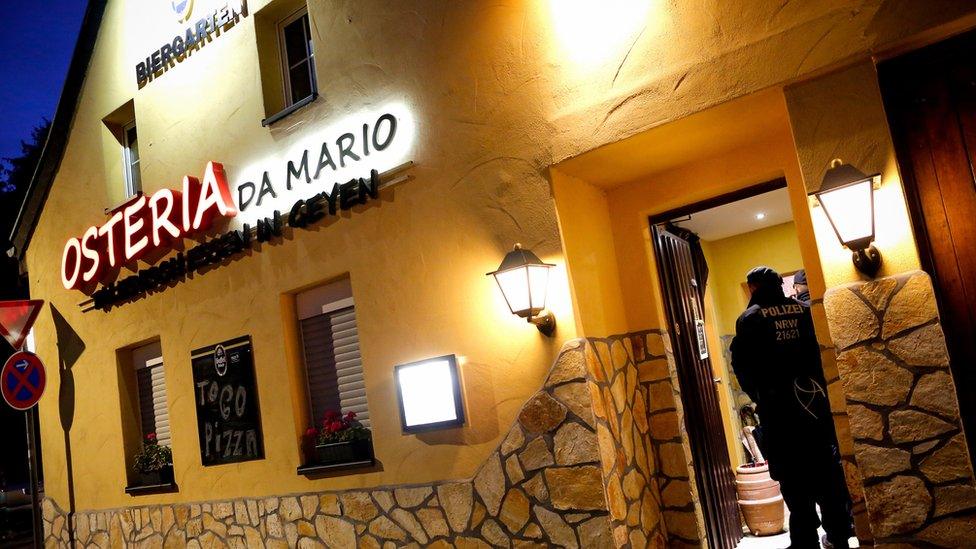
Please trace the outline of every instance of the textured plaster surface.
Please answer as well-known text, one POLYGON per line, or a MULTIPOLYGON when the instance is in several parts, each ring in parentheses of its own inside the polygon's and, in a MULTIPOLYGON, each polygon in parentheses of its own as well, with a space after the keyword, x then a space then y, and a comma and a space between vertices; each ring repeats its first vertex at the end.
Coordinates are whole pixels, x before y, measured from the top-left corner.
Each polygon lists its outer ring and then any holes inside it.
MULTIPOLYGON (((741 6, 713 0, 704 5, 657 2, 627 31, 586 33, 586 40, 622 40, 594 63, 582 65, 566 52, 561 2, 346 1, 310 4, 321 97, 312 105, 268 129, 259 126, 265 113, 252 17, 149 86, 137 90, 132 71, 144 52, 155 49, 140 32, 147 22, 139 2, 109 2, 65 155, 27 256, 32 294, 50 302, 35 328, 39 354, 48 363, 71 367, 49 378, 48 395, 40 405, 47 495, 67 506, 70 445, 74 505, 83 511, 133 505, 122 489, 126 482, 116 350, 158 337, 162 342, 179 493, 140 498, 146 504, 422 482, 471 476, 498 443, 523 402, 537 389, 562 340, 577 335, 546 166, 735 97, 784 82, 879 48, 973 11, 972 5, 952 1, 752 2, 741 6), (142 143, 142 177, 146 192, 177 185, 184 174, 199 174, 207 160, 220 160, 232 169, 282 151, 294 140, 343 115, 393 100, 402 101, 417 120, 413 180, 383 195, 380 204, 313 230, 292 234, 202 276, 109 313, 79 313, 80 293, 63 291, 57 276, 64 240, 103 220, 103 209, 119 202, 118 147, 100 120, 133 99, 142 143), (370 473, 310 481, 293 473, 300 460, 298 438, 308 420, 300 414, 303 378, 285 294, 346 274, 352 277, 380 468, 370 473), (200 466, 188 351, 244 334, 252 335, 267 456, 263 461, 209 468, 200 466), (454 352, 467 358, 461 367, 470 422, 465 428, 423 436, 401 434, 391 373, 394 364, 454 352), (515 240, 557 264, 550 298, 561 328, 555 340, 547 340, 508 313, 492 282, 485 277, 515 240), (66 365, 68 341, 84 341, 84 352, 66 365), (59 334, 52 319, 64 316, 59 334)), ((632 330, 655 325, 653 313, 626 319, 632 330)), ((249 7, 256 13, 268 2, 255 1, 249 7)))

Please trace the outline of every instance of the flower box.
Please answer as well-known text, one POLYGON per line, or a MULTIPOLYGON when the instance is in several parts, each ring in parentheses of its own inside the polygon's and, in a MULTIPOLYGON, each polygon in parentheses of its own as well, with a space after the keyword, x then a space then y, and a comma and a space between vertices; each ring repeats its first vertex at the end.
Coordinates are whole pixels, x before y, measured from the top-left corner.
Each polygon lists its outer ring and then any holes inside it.
POLYGON ((172 464, 158 470, 147 472, 136 472, 136 486, 151 486, 168 485, 174 483, 174 474, 172 464))
POLYGON ((315 445, 315 460, 317 465, 334 465, 350 463, 367 462, 372 462, 374 458, 372 444, 370 440, 355 440, 351 441, 322 444, 315 445))

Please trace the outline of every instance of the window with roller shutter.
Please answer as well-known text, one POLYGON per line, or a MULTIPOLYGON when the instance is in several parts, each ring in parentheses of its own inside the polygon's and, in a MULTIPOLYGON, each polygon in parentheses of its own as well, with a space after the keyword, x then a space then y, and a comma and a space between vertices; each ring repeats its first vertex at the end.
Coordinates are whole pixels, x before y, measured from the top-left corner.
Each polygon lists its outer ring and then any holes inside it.
POLYGON ((160 445, 170 446, 171 438, 163 364, 159 344, 155 343, 133 350, 133 360, 136 373, 140 414, 140 422, 143 436, 154 432, 160 445))
POLYGON ((305 292, 298 295, 301 336, 306 370, 310 411, 315 425, 319 424, 326 411, 331 410, 356 413, 357 417, 366 427, 370 427, 370 422, 354 303, 348 279, 305 292))

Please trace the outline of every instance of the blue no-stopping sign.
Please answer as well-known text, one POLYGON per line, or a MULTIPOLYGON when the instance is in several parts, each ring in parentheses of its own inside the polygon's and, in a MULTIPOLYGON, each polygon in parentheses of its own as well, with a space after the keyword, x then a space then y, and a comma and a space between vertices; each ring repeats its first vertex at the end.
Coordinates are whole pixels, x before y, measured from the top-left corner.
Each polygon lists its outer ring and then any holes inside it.
POLYGON ((37 355, 24 351, 20 351, 13 354, 6 362, 0 372, 0 392, 8 405, 17 410, 26 410, 36 405, 43 393, 46 383, 46 376, 43 364, 37 355))

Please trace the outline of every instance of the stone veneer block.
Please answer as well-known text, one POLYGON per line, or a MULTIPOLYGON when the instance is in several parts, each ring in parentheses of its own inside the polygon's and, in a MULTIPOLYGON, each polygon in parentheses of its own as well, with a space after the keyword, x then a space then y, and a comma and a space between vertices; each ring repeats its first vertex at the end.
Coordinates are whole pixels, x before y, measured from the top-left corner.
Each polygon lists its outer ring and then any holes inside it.
POLYGON ((879 332, 879 321, 876 315, 866 303, 852 291, 847 289, 842 289, 824 297, 824 305, 830 328, 831 337, 837 349, 844 349, 876 337, 879 332))
POLYGON ((917 273, 909 276, 903 287, 892 297, 888 306, 884 310, 884 324, 881 335, 883 339, 889 339, 891 336, 922 325, 938 317, 938 312, 934 290, 929 277, 924 273, 917 273))
POLYGON ((879 483, 865 488, 875 536, 882 539, 910 532, 925 524, 932 498, 924 482, 919 477, 899 476, 891 480, 879 483))
POLYGON ((911 466, 910 459, 912 454, 901 449, 859 444, 854 448, 862 458, 860 469, 866 479, 885 477, 908 470, 911 466))
POLYGON ((920 328, 888 341, 887 348, 893 355, 909 366, 948 368, 948 354, 943 331, 940 324, 932 324, 920 328))
POLYGON ((928 440, 953 430, 956 426, 934 416, 926 413, 914 410, 897 410, 889 414, 889 434, 894 443, 899 444, 910 442, 916 442, 928 440))
POLYGON ((911 400, 912 405, 940 415, 947 418, 957 419, 959 411, 954 385, 951 375, 945 371, 937 371, 922 376, 915 385, 911 400))
POLYGON ((532 397, 519 414, 518 421, 526 432, 533 434, 541 434, 552 430, 562 422, 566 415, 566 407, 558 402, 549 393, 541 392, 532 397))
POLYGON ((895 406, 905 401, 912 387, 913 375, 910 371, 900 367, 883 354, 866 347, 857 347, 839 354, 837 364, 847 399, 854 402, 886 406, 895 406))
POLYGON ((932 483, 942 483, 970 478, 969 458, 965 441, 961 433, 950 439, 946 445, 936 450, 921 461, 920 468, 923 475, 932 483))

